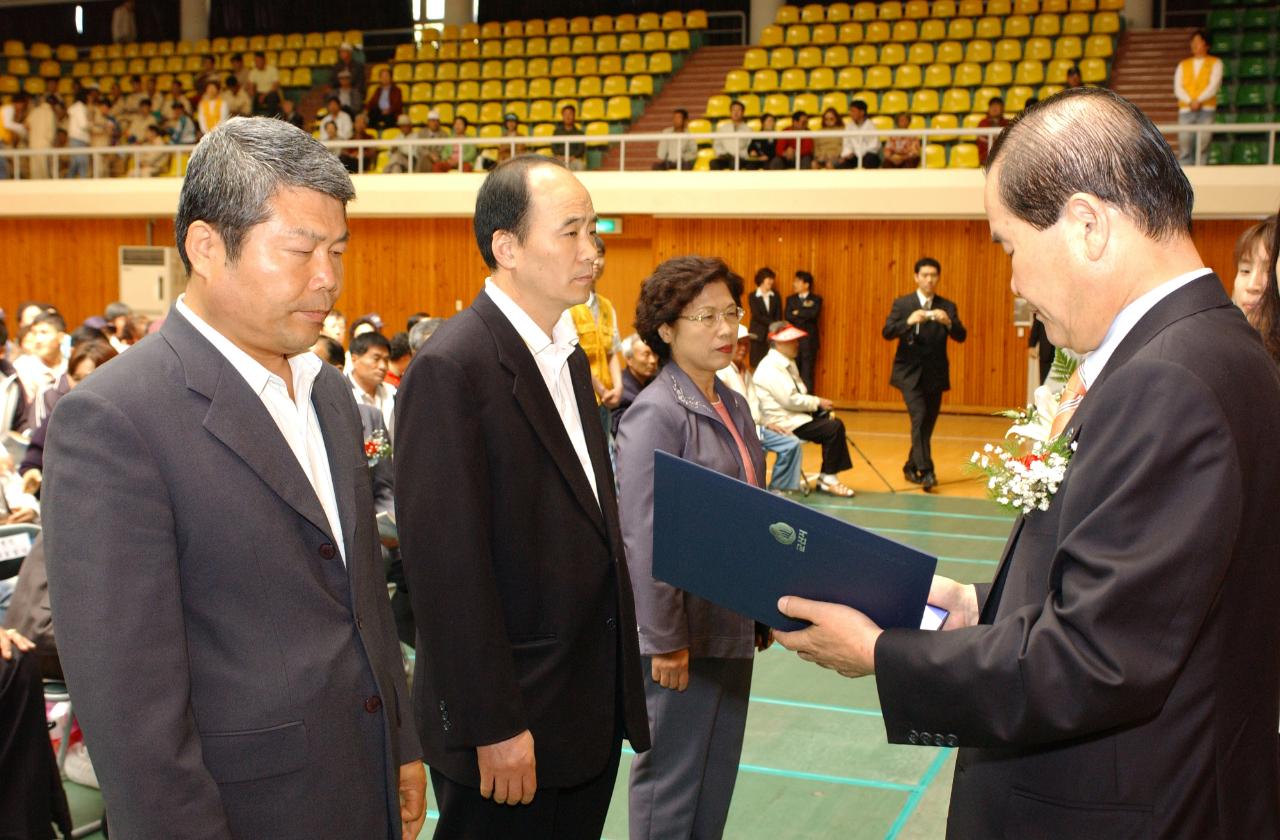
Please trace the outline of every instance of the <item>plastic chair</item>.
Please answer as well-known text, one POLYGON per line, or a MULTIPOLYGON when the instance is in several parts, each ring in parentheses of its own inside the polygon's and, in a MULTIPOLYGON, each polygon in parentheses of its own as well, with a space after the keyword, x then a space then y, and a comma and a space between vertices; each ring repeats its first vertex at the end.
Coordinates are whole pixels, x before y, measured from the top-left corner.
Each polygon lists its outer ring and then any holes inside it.
POLYGON ((942 64, 931 64, 925 70, 923 82, 924 87, 933 89, 948 88, 952 85, 953 75, 951 66, 942 64))
POLYGON ((940 110, 944 113, 957 114, 964 114, 972 111, 972 100, 969 90, 960 88, 951 88, 944 92, 940 110))

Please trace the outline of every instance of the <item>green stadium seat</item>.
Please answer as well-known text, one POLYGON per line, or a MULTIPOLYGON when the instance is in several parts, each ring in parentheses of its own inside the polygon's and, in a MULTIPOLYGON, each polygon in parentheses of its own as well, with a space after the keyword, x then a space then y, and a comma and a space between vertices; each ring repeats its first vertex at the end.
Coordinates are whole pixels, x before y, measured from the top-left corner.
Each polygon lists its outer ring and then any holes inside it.
POLYGON ((1249 56, 1240 60, 1239 71, 1239 79, 1260 79, 1269 78, 1272 74, 1272 64, 1269 58, 1259 56, 1249 56))
POLYGON ((1267 9, 1249 9, 1245 11, 1242 21, 1242 25, 1245 30, 1267 30, 1276 28, 1278 13, 1273 9, 1267 9))
POLYGON ((1206 20, 1207 28, 1214 32, 1237 29, 1242 21, 1242 14, 1233 9, 1215 9, 1209 12, 1206 20))
MULTIPOLYGON (((1265 86, 1256 84, 1243 84, 1237 91, 1234 104, 1238 107, 1264 107, 1267 103, 1267 90, 1265 86)), ((1224 102, 1225 105, 1231 105, 1224 102)))
POLYGON ((1250 141, 1234 143, 1231 152, 1231 164, 1236 165, 1258 165, 1266 162, 1266 144, 1262 142, 1250 141))

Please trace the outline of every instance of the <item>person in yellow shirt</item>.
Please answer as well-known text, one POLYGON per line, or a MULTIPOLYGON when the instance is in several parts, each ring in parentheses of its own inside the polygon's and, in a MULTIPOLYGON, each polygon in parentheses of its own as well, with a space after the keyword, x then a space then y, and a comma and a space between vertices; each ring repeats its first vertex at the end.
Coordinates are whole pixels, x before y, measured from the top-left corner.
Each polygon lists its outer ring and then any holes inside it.
MULTIPOLYGON (((1178 120, 1180 124, 1213 124, 1216 113, 1217 97, 1223 78, 1223 64, 1221 60, 1209 54, 1208 34, 1203 30, 1197 30, 1191 37, 1190 46, 1192 55, 1178 63, 1174 76, 1174 91, 1179 107, 1178 120)), ((1206 160, 1210 135, 1202 135, 1199 142, 1200 154, 1198 160, 1196 154, 1197 145, 1195 132, 1179 132, 1179 163, 1185 166, 1206 160)))
POLYGON ((569 310, 579 339, 579 344, 590 362, 593 388, 595 392, 600 418, 606 437, 611 440, 611 410, 619 404, 623 391, 621 342, 616 309, 610 301, 596 292, 596 286, 605 266, 605 244, 597 235, 595 241, 598 255, 593 265, 592 293, 587 302, 573 307, 569 310))

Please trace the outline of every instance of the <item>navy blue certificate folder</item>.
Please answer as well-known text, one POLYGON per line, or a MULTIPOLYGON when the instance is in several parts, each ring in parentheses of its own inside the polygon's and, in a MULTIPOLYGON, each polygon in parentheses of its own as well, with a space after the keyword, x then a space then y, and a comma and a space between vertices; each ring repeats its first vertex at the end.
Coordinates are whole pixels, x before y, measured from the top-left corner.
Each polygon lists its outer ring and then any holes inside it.
POLYGON ((936 558, 800 504, 660 451, 655 453, 653 574, 656 578, 780 630, 793 630, 808 625, 780 614, 775 607, 781 595, 791 595, 848 605, 865 613, 881 627, 919 628, 936 565, 936 558))

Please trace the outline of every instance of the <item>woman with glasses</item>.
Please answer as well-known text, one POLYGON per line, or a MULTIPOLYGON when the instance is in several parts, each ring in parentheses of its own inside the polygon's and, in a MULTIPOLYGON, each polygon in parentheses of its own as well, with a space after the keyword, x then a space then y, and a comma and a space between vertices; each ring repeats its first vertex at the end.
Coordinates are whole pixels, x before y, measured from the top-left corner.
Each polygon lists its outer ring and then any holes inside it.
MULTIPOLYGON (((646 670, 646 697, 653 747, 633 760, 630 779, 629 814, 631 840, 678 837, 715 838, 722 836, 737 773, 745 727, 754 650, 763 650, 771 641, 768 629, 741 615, 652 578, 654 451, 661 450, 759 487, 764 483, 764 456, 746 400, 718 379, 715 372, 731 363, 744 310, 740 305, 744 280, 716 258, 682 257, 664 261, 643 284, 636 310, 636 330, 661 361, 662 368, 624 415, 618 430, 617 457, 621 527, 633 583, 641 650, 646 670)), ((719 524, 709 519, 708 530, 719 524)))

